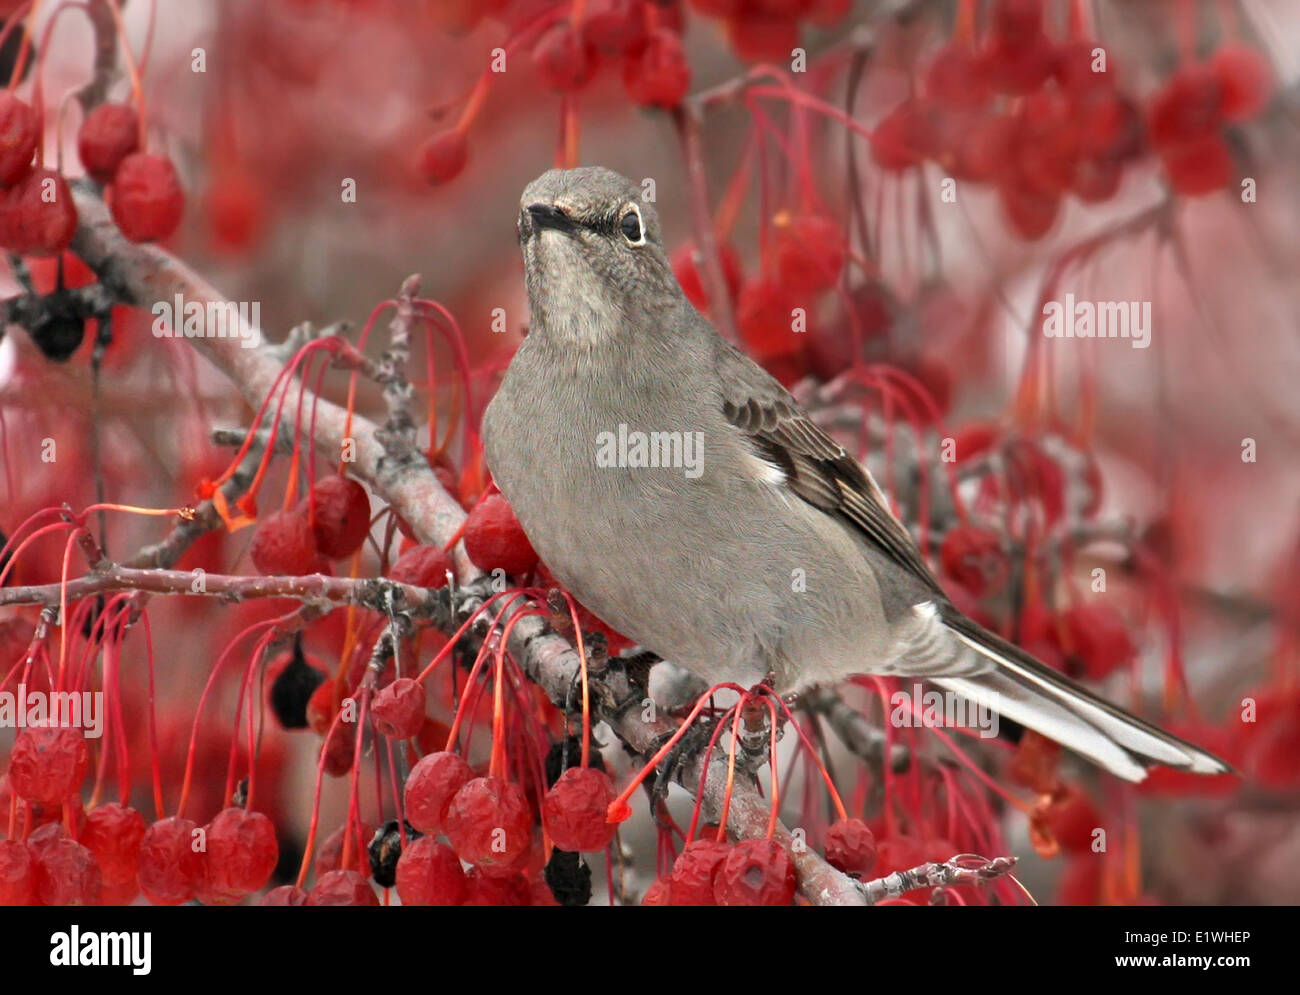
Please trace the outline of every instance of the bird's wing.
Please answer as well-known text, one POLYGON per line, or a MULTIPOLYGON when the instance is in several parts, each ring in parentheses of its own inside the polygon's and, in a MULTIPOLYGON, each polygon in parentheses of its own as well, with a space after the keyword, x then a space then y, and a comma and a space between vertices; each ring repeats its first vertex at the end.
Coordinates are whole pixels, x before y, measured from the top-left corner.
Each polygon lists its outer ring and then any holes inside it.
POLYGON ((781 486, 808 503, 828 513, 842 515, 868 540, 933 590, 941 593, 938 583, 922 559, 909 533, 892 513, 881 491, 868 471, 803 412, 791 395, 769 374, 726 341, 718 337, 715 359, 725 418, 750 438, 756 456, 780 469, 785 479, 781 486))

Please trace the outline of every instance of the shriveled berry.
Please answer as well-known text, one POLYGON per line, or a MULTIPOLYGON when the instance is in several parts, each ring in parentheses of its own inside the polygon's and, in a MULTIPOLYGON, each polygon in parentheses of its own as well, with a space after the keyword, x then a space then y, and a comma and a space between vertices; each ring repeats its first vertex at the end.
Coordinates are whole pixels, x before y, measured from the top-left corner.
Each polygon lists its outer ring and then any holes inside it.
POLYGON ((92 110, 83 121, 78 132, 78 154, 88 175, 101 184, 110 183, 123 159, 137 150, 139 141, 139 119, 134 109, 124 104, 104 103, 92 110))
POLYGON ((48 255, 58 253, 67 247, 76 231, 78 218, 71 192, 62 176, 45 167, 27 171, 0 199, 0 246, 23 255, 48 255))
POLYGON ((89 751, 82 731, 72 728, 45 727, 23 729, 19 734, 10 755, 9 778, 11 787, 21 798, 34 803, 53 805, 61 803, 79 790, 89 765, 89 751))
POLYGON ((793 863, 785 847, 773 839, 746 839, 736 844, 718 868, 714 880, 715 901, 719 906, 789 906, 793 901, 796 889, 796 881, 793 863))
POLYGON ((373 888, 359 873, 349 870, 333 870, 322 876, 308 894, 305 904, 309 906, 379 906, 378 898, 373 888))
POLYGON ((407 777, 403 797, 406 819, 419 831, 430 835, 442 832, 447 809, 453 798, 474 776, 472 768, 458 755, 448 752, 428 754, 418 762, 407 777))
POLYGON ((467 906, 510 907, 525 907, 532 904, 530 886, 520 873, 505 877, 492 877, 485 873, 482 868, 473 867, 466 876, 467 887, 465 897, 461 904, 467 906))
POLYGON ((329 732, 342 700, 346 695, 346 688, 341 688, 337 679, 325 678, 309 696, 306 707, 306 717, 307 725, 318 734, 324 736, 329 732))
POLYGON ((262 906, 304 906, 307 902, 308 892, 301 888, 291 885, 283 885, 270 890, 258 904, 262 906))
POLYGON ((895 107, 878 122, 871 135, 870 144, 873 160, 883 169, 889 171, 902 171, 917 165, 923 161, 931 147, 931 133, 926 111, 919 100, 906 100, 895 107))
POLYGON ((990 100, 990 92, 983 62, 969 45, 959 41, 948 43, 933 56, 926 73, 926 95, 931 99, 953 108, 974 109, 982 107, 990 100))
POLYGON ((303 504, 293 508, 279 510, 265 517, 259 524, 250 546, 250 556, 256 569, 264 575, 304 575, 323 571, 324 565, 303 504))
POLYGON ((178 905, 192 898, 203 880, 204 860, 202 852, 197 849, 195 833, 199 826, 191 820, 173 816, 156 821, 147 829, 140 846, 138 878, 144 896, 154 905, 178 905))
POLYGON ((348 828, 347 824, 341 826, 328 836, 317 850, 314 865, 314 871, 318 880, 330 871, 342 869, 358 870, 365 878, 370 874, 369 862, 361 857, 359 841, 373 838, 373 832, 367 824, 363 823, 355 830, 351 843, 349 865, 346 869, 342 867, 343 848, 348 828))
POLYGON ((623 70, 624 86, 631 100, 639 106, 669 109, 678 106, 689 91, 691 80, 691 73, 680 38, 674 33, 665 29, 658 29, 649 35, 644 43, 626 57, 623 70))
POLYGON ((1148 127, 1152 142, 1159 147, 1171 146, 1205 138, 1216 133, 1223 118, 1222 106, 1223 94, 1221 82, 1207 65, 1193 64, 1180 67, 1151 99, 1148 112, 1148 127))
POLYGON ((459 859, 450 847, 430 836, 422 836, 410 841, 397 862, 395 880, 397 891, 403 905, 458 906, 467 897, 468 881, 459 859))
POLYGON ((316 545, 320 552, 333 560, 350 556, 360 548, 369 531, 370 505, 366 489, 354 479, 335 475, 317 482, 311 490, 310 507, 316 545))
POLYGON ((72 840, 64 838, 55 841, 41 850, 35 859, 36 896, 40 904, 47 906, 93 906, 99 903, 102 886, 101 871, 92 853, 84 846, 72 840))
POLYGON ((426 694, 422 684, 410 678, 398 678, 377 693, 371 706, 371 713, 377 729, 381 734, 398 739, 410 739, 419 733, 425 720, 426 694))
POLYGON ((139 862, 140 847, 147 828, 142 815, 131 807, 113 803, 98 805, 87 814, 85 825, 80 834, 80 841, 94 854, 99 865, 106 885, 119 885, 135 880, 139 862))
POLYGON ((184 209, 184 194, 174 166, 166 156, 137 152, 123 159, 114 175, 111 187, 111 209, 114 220, 125 237, 134 242, 146 242, 164 239, 171 235, 179 226, 184 209))
POLYGON ((236 899, 261 889, 274 871, 280 853, 274 826, 265 814, 231 806, 218 814, 206 828, 205 889, 236 899))
POLYGON ((686 845, 675 861, 669 879, 671 904, 675 906, 713 906, 717 904, 714 895, 714 875, 731 850, 727 844, 711 838, 694 840, 686 845))
POLYGON ((565 20, 555 24, 539 37, 532 48, 532 62, 541 80, 548 88, 561 93, 575 92, 586 86, 594 76, 598 63, 598 56, 594 47, 565 20))
MULTIPOLYGON (((375 832, 366 849, 372 880, 381 887, 389 888, 394 885, 397 865, 403 850, 402 840, 403 830, 396 820, 389 820, 375 832)), ((423 837, 407 823, 405 827, 406 842, 409 847, 413 840, 423 837)))
POLYGON ((606 821, 606 812, 615 795, 613 784, 607 773, 593 768, 574 767, 564 771, 542 801, 542 815, 546 829, 556 847, 573 852, 591 852, 603 850, 613 838, 617 825, 606 821))
POLYGON ((671 887, 669 881, 663 878, 657 878, 649 887, 643 896, 640 904, 645 907, 662 907, 671 905, 671 887))
POLYGON ((583 907, 589 903, 592 895, 591 869, 579 853, 569 851, 556 847, 544 870, 544 878, 556 902, 562 907, 583 907))
POLYGON ((874 835, 862 820, 855 818, 839 819, 828 828, 825 840, 825 854, 827 863, 846 874, 867 875, 875 864, 877 852, 874 835))
POLYGON ((457 129, 450 129, 431 136, 422 143, 417 152, 417 167, 422 177, 433 186, 454 180, 465 168, 469 154, 468 142, 464 134, 457 129))
POLYGON ((530 848, 533 819, 526 798, 519 787, 498 777, 489 776, 472 779, 459 790, 448 805, 444 821, 446 835, 459 856, 489 874, 511 868, 530 848))
POLYGON ((538 557, 506 498, 498 493, 484 499, 469 513, 464 536, 465 550, 471 561, 482 570, 499 568, 511 575, 525 574, 536 565, 538 557))
POLYGON ((14 840, 0 840, 0 906, 27 906, 33 904, 36 896, 36 873, 34 861, 28 847, 21 842, 14 840))
POLYGON ((355 761, 356 745, 355 723, 344 719, 332 723, 322 748, 323 771, 331 777, 341 777, 351 770, 355 761))
POLYGON ((270 685, 269 698, 272 711, 283 729, 299 729, 308 727, 307 707, 315 692, 327 680, 324 671, 308 662, 299 634, 295 640, 286 662, 274 661, 271 667, 277 669, 270 685))
POLYGON ((39 136, 35 113, 31 106, 6 89, 0 92, 0 187, 10 187, 30 172, 39 136))
POLYGON ((406 550, 390 568, 388 575, 391 580, 416 586, 437 589, 447 586, 449 571, 454 575, 453 559, 439 546, 416 545, 406 550))

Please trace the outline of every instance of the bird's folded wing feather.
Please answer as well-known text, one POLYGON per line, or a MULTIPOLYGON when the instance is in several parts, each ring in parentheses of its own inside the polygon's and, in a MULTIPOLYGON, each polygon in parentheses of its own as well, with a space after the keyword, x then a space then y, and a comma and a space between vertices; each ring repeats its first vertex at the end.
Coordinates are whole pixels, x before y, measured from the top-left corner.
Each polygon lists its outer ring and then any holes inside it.
POLYGON ((868 540, 938 593, 940 587, 921 557, 910 535, 889 509, 886 500, 868 471, 802 411, 795 400, 774 378, 733 346, 719 338, 715 355, 717 379, 722 395, 723 413, 728 420, 751 439, 756 456, 779 468, 786 478, 782 485, 797 497, 830 514, 840 513, 868 540))

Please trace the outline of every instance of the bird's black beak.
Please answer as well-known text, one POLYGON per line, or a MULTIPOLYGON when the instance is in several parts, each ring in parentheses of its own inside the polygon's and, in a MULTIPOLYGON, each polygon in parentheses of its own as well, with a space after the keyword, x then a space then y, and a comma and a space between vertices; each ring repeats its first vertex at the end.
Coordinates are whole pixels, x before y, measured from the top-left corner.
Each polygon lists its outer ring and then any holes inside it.
POLYGON ((571 233, 575 230, 576 226, 566 213, 552 205, 541 203, 535 203, 528 206, 526 210, 531 220, 532 227, 536 231, 548 228, 567 234, 571 233))

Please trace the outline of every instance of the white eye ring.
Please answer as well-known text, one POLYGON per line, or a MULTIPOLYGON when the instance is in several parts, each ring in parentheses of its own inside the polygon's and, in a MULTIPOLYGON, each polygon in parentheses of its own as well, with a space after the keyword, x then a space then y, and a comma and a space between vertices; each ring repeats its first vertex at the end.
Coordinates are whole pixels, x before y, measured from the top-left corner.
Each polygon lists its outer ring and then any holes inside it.
POLYGON ((646 232, 639 206, 636 202, 629 202, 620 219, 619 226, 620 230, 628 244, 634 246, 638 246, 646 244, 646 232), (632 238, 628 233, 626 223, 628 218, 635 214, 637 238, 632 238))

